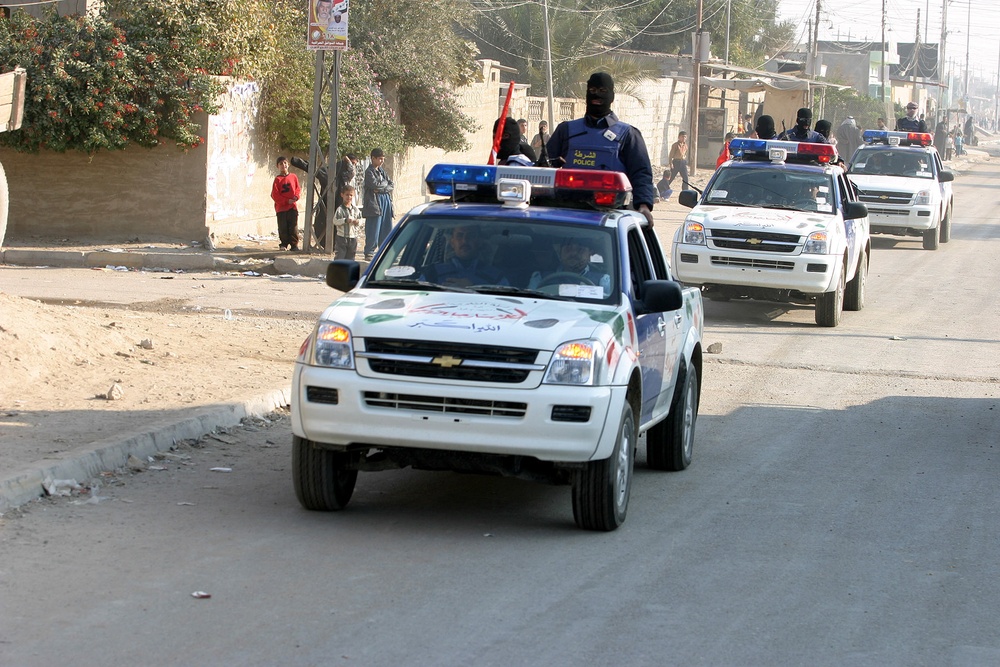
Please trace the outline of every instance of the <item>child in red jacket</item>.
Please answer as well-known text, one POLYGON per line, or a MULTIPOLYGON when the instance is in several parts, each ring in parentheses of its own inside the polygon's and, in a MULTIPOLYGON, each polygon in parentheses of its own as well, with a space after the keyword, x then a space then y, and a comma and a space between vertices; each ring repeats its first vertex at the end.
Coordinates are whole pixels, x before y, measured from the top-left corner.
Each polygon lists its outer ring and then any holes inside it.
POLYGON ((283 156, 279 156, 276 162, 279 173, 275 178, 272 186, 271 197, 274 202, 277 218, 279 241, 279 246, 283 251, 287 248, 294 252, 299 250, 299 238, 297 226, 298 216, 297 204, 301 191, 297 175, 289 173, 289 161, 283 156))

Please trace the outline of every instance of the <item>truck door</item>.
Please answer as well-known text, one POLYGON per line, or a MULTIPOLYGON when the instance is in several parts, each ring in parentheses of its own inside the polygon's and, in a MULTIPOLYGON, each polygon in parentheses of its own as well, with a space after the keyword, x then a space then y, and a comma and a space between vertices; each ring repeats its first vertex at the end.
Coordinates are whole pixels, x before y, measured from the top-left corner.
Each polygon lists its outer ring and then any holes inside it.
MULTIPOLYGON (((635 318, 638 341, 638 354, 642 377, 642 402, 640 423, 646 423, 653 417, 662 401, 661 395, 665 381, 667 326, 664 313, 650 313, 640 314, 633 312, 635 318)), ((626 284, 633 305, 642 300, 642 284, 654 277, 648 252, 638 227, 632 226, 627 233, 627 245, 628 255, 626 284)))

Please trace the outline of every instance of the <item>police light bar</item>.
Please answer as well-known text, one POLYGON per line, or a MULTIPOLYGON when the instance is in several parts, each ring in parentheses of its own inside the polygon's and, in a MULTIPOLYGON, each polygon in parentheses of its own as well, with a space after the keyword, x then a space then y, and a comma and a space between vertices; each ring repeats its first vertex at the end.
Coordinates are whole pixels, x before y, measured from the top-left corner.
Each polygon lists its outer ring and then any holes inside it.
POLYGON ((831 163, 837 156, 835 147, 829 144, 742 138, 731 139, 729 146, 730 151, 734 158, 753 159, 766 159, 778 162, 782 162, 791 157, 798 161, 812 161, 822 163, 831 163))
POLYGON ((527 181, 530 186, 528 192, 532 195, 560 201, 583 202, 601 207, 623 208, 630 202, 632 187, 624 173, 609 171, 509 166, 492 166, 436 164, 425 178, 429 194, 450 197, 457 197, 467 195, 478 195, 478 199, 510 201, 508 194, 514 180, 527 181), (502 184, 503 193, 498 192, 498 186, 502 184))
POLYGON ((909 146, 913 145, 924 146, 930 146, 933 141, 932 135, 928 133, 881 130, 867 130, 863 132, 863 139, 866 144, 880 144, 909 146))

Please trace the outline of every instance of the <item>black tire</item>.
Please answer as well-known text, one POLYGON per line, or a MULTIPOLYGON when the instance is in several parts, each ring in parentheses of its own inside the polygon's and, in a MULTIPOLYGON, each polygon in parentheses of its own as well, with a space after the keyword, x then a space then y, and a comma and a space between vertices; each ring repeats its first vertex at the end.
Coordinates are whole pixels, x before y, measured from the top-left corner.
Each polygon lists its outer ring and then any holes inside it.
POLYGON ((923 233, 923 249, 928 250, 937 250, 939 246, 939 230, 935 228, 926 230, 923 233))
POLYGON ((847 284, 844 299, 844 309, 848 311, 859 311, 863 309, 865 304, 865 297, 868 268, 868 258, 865 250, 861 249, 855 277, 847 284))
POLYGON ((840 274, 840 278, 836 289, 830 292, 820 294, 817 298, 815 316, 815 321, 819 326, 830 327, 835 327, 839 325, 844 304, 845 282, 846 267, 842 267, 840 274))
POLYGON ((348 469, 349 454, 319 448, 311 441, 293 435, 292 460, 292 469, 295 493, 298 500, 305 509, 317 511, 337 511, 346 507, 353 494, 358 474, 357 469, 348 469))
POLYGON ((695 429, 699 404, 699 380, 696 368, 691 367, 682 370, 684 375, 676 397, 667 418, 649 429, 646 433, 646 444, 647 464, 651 469, 669 471, 682 471, 690 465, 692 459, 695 429))
POLYGON ((947 243, 950 241, 951 229, 952 207, 949 205, 940 223, 939 238, 940 243, 947 243))
POLYGON ((625 521, 633 478, 634 456, 638 434, 632 405, 626 401, 623 410, 615 446, 609 459, 588 462, 585 467, 574 476, 572 488, 572 503, 575 522, 580 528, 598 531, 613 531, 625 521))

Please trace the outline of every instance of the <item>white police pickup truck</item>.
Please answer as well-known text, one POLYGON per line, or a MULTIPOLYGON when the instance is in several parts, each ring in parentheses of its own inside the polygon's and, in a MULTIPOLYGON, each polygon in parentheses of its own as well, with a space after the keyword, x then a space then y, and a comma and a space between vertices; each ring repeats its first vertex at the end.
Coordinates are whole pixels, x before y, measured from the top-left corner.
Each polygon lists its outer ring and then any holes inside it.
POLYGON ((872 233, 922 237, 923 249, 936 250, 940 243, 947 243, 950 239, 953 198, 952 190, 953 172, 944 169, 937 151, 932 145, 932 135, 928 133, 868 130, 863 133, 864 144, 855 152, 848 170, 848 177, 857 188, 860 200, 867 205, 872 233))
POLYGON ((693 190, 682 191, 678 202, 692 209, 673 238, 672 263, 676 277, 686 285, 699 285, 710 299, 750 298, 786 302, 816 303, 815 320, 819 326, 835 327, 840 323, 842 311, 863 309, 870 252, 870 241, 866 207, 858 201, 841 168, 835 165, 836 151, 831 145, 755 139, 734 139, 729 146, 734 158, 720 166, 699 198, 693 190))
POLYGON ((703 310, 699 291, 683 288, 672 277, 657 238, 641 214, 625 210, 632 188, 624 174, 598 171, 499 166, 436 165, 426 178, 430 194, 448 198, 416 207, 396 226, 364 274, 356 261, 332 261, 326 283, 346 293, 326 308, 295 362, 292 403, 294 488, 301 504, 309 510, 340 510, 350 501, 359 472, 405 467, 503 475, 571 485, 575 523, 588 530, 615 530, 626 518, 639 435, 645 432, 647 463, 656 470, 683 470, 691 461, 702 371, 703 310))

